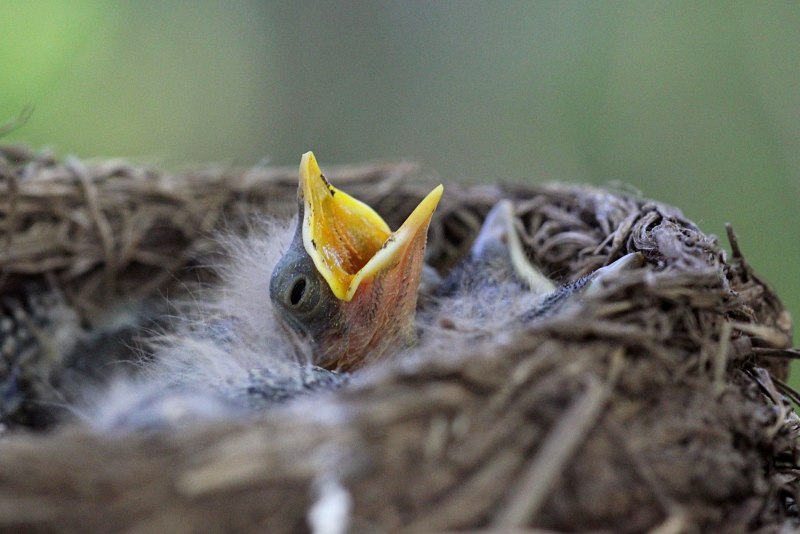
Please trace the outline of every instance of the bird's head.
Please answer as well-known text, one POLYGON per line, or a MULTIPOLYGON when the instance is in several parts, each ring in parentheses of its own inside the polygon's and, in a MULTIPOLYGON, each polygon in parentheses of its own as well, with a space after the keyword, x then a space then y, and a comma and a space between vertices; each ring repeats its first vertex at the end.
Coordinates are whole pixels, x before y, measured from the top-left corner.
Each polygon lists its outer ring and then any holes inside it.
POLYGON ((392 232, 384 220, 369 206, 332 186, 323 175, 312 152, 307 152, 301 158, 298 194, 298 223, 292 243, 273 271, 270 286, 270 296, 278 317, 292 330, 311 341, 314 351, 314 363, 328 369, 353 370, 382 357, 392 350, 410 344, 415 339, 414 317, 429 222, 443 192, 441 184, 425 197, 398 230, 392 232))

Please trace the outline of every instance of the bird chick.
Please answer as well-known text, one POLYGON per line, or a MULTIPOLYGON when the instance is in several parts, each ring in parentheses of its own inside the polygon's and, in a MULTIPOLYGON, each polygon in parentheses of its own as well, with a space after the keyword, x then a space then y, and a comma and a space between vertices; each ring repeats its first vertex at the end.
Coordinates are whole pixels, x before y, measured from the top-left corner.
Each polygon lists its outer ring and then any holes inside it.
POLYGON ((200 298, 193 313, 175 333, 165 337, 140 377, 120 379, 104 394, 79 411, 95 429, 105 431, 172 428, 199 420, 242 416, 313 391, 335 389, 348 381, 343 371, 351 371, 396 352, 414 342, 416 304, 429 222, 442 194, 442 186, 433 189, 395 233, 372 208, 328 184, 311 152, 302 157, 299 176, 298 214, 293 235, 283 221, 265 221, 262 231, 249 238, 224 237, 232 261, 220 270, 223 283, 215 293, 200 298))
POLYGON ((259 221, 248 236, 220 235, 218 239, 227 259, 215 267, 221 281, 218 286, 192 294, 190 299, 173 302, 172 317, 165 332, 151 337, 144 345, 147 349, 138 375, 118 377, 100 391, 89 389, 74 411, 98 432, 124 432, 143 429, 159 431, 193 424, 197 422, 246 416, 314 391, 335 389, 348 381, 345 375, 314 366, 310 344, 282 328, 269 297, 269 274, 291 241, 292 229, 285 219, 264 219, 259 221))
POLYGON ((459 336, 480 337, 521 328, 533 321, 553 315, 565 305, 579 303, 583 299, 599 292, 606 283, 628 270, 640 267, 645 259, 640 253, 631 253, 608 265, 572 282, 557 286, 531 262, 517 229, 518 220, 511 200, 504 199, 495 204, 488 213, 467 255, 433 291, 433 306, 422 311, 420 325, 422 330, 433 330, 430 337, 440 337, 443 344, 452 343, 447 331, 455 331, 459 336))
POLYGON ((489 211, 465 259, 459 263, 434 292, 438 297, 451 296, 457 292, 478 291, 482 288, 499 286, 509 284, 516 289, 530 292, 539 295, 553 291, 557 287, 541 271, 532 264, 525 250, 517 230, 513 204, 509 199, 503 199, 496 203, 489 211))
POLYGON ((314 364, 332 370, 351 371, 383 358, 391 351, 412 344, 415 338, 414 319, 429 223, 444 189, 440 184, 425 197, 398 230, 391 232, 384 220, 370 207, 334 187, 325 179, 312 152, 306 152, 301 159, 297 225, 293 241, 273 272, 270 284, 270 296, 277 314, 290 329, 312 343, 314 364))

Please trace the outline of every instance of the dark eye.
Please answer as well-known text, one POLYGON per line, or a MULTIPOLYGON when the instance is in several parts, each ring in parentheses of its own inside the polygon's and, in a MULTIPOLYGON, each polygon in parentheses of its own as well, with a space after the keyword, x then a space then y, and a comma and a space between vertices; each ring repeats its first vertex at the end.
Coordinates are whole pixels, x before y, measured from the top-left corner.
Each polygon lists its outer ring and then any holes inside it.
POLYGON ((297 306, 301 302, 304 295, 306 291, 307 282, 304 276, 296 279, 291 289, 289 299, 291 306, 297 306))

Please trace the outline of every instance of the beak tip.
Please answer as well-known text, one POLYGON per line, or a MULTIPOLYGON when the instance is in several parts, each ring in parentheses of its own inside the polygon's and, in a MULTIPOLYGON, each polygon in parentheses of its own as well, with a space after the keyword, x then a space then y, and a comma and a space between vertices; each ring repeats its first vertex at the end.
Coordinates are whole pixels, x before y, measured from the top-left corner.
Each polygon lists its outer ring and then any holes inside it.
POLYGON ((313 151, 307 151, 302 155, 300 165, 300 171, 301 177, 308 178, 322 173, 319 167, 313 151))
MULTIPOLYGON (((444 188, 442 184, 437 185, 422 201, 415 212, 420 209, 424 215, 423 220, 429 221, 437 207, 443 194, 444 188)), ((416 214, 412 213, 412 217, 416 214)))

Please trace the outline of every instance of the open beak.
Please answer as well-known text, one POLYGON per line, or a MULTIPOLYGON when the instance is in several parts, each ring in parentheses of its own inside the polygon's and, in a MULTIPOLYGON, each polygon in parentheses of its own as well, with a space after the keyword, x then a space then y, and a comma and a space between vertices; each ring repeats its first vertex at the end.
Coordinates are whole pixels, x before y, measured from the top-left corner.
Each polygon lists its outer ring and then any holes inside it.
POLYGON ((437 186, 420 203, 398 230, 392 232, 384 220, 369 206, 332 186, 324 177, 312 152, 306 152, 301 159, 299 193, 303 207, 302 242, 316 269, 340 303, 341 321, 346 327, 332 329, 327 337, 318 342, 330 356, 326 366, 345 370, 360 367, 366 360, 379 358, 390 348, 412 342, 414 337, 414 318, 429 223, 443 192, 442 185, 437 186))
POLYGON ((537 294, 544 294, 556 290, 555 286, 528 258, 522 241, 515 226, 516 218, 512 201, 508 199, 502 199, 496 203, 488 213, 470 251, 469 261, 482 266, 488 279, 490 274, 499 280, 515 280, 525 288, 537 294))

